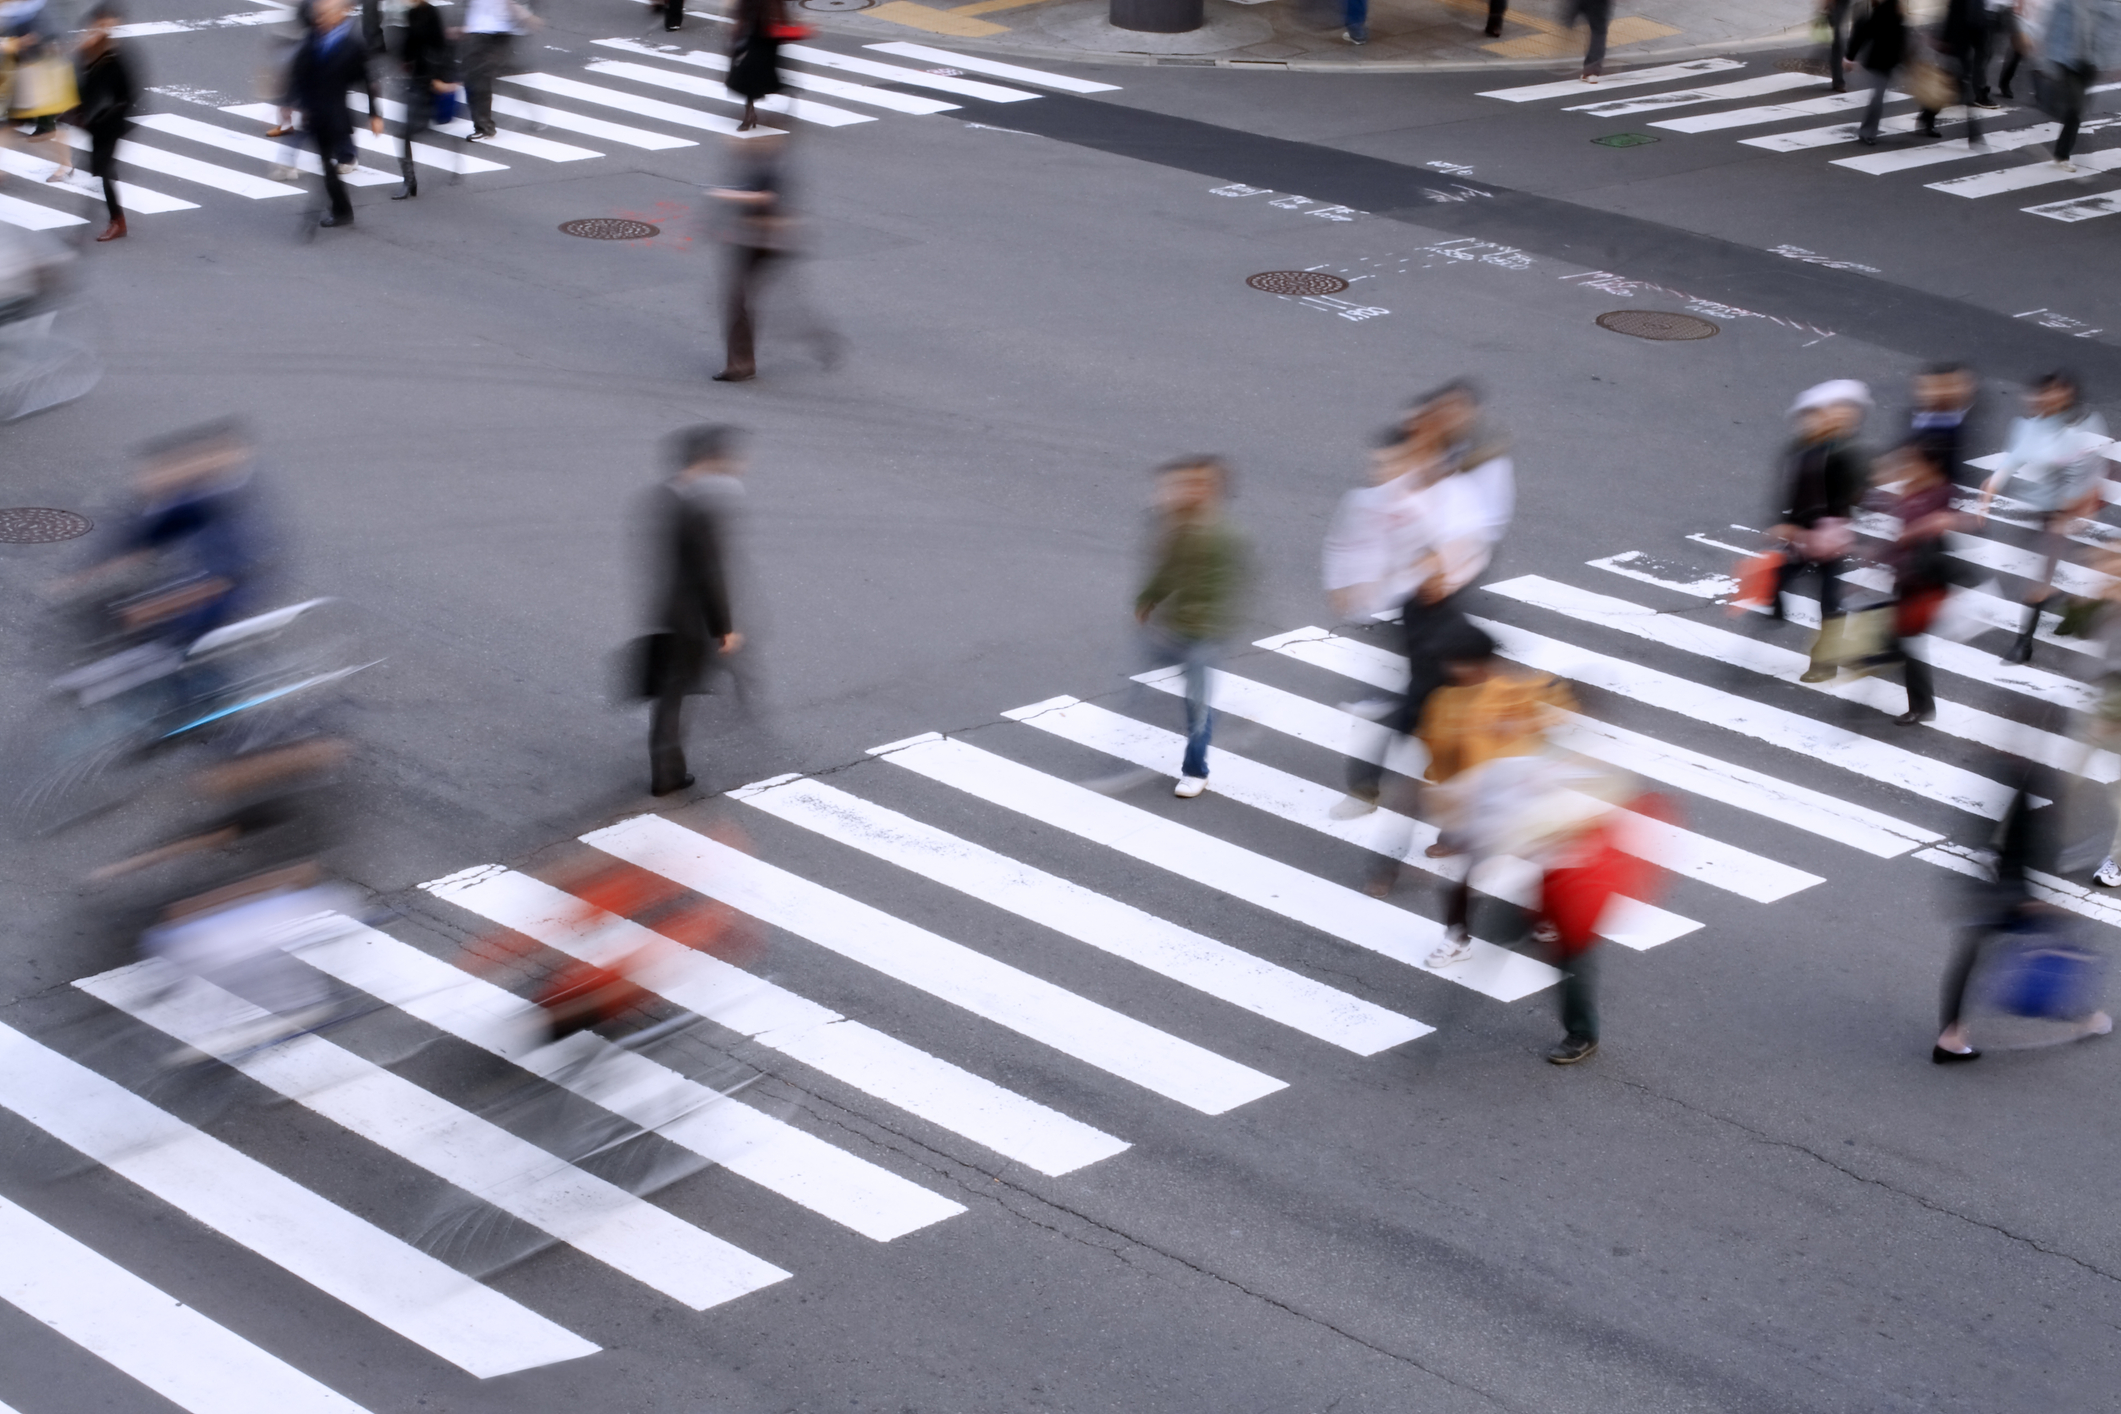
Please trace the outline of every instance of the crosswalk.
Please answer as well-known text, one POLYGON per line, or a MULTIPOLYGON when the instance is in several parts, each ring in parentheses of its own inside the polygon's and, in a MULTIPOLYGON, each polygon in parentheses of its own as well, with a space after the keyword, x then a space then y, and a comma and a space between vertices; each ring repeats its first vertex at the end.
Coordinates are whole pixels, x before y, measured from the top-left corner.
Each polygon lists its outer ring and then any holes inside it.
POLYGON ((2067 168, 2052 160, 2049 148, 2061 133, 2059 123, 2030 121, 2023 109, 1974 110, 1982 126, 1982 144, 1972 145, 1963 136, 1964 109, 1950 109, 1940 119, 1945 139, 1915 138, 1920 123, 1908 94, 1889 90, 1880 148, 1859 146, 1860 112, 1871 101, 1867 87, 1843 94, 1817 93, 1809 97, 1777 97, 1824 87, 1824 80, 1808 74, 1779 72, 1730 78, 1747 65, 1737 59, 1717 58, 1648 68, 1608 77, 1594 90, 1573 82, 1551 82, 1487 90, 1479 96, 1512 104, 1590 99, 1561 105, 1562 110, 1598 120, 1639 119, 1657 134, 1726 134, 1742 145, 1775 154, 1820 153, 1830 167, 1881 178, 1921 172, 1925 189, 1966 199, 2045 197, 2019 209, 2052 220, 2073 222, 2121 212, 2121 189, 2063 194, 2121 168, 2121 148, 2097 148, 2098 134, 2118 121, 2112 116, 2088 116, 2081 125, 2080 147, 2067 168), (1605 97, 1615 87, 1656 91, 1605 97))
MULTIPOLYGON (((881 58, 804 42, 783 46, 784 76, 792 91, 758 103, 769 119, 748 132, 739 132, 743 101, 723 85, 728 62, 720 50, 613 37, 594 41, 593 52, 572 73, 533 68, 504 76, 493 101, 499 132, 474 144, 469 120, 457 118, 411 146, 416 164, 462 178, 505 172, 523 162, 569 164, 700 146, 702 134, 735 139, 780 134, 799 127, 849 128, 891 118, 932 116, 964 111, 963 100, 1015 104, 1053 93, 1114 92, 1115 85, 908 44, 871 44, 881 58)), ((267 202, 316 192, 290 175, 321 176, 322 162, 300 133, 284 139, 264 135, 280 120, 277 108, 265 103, 201 104, 183 110, 138 112, 136 133, 118 145, 120 199, 131 217, 195 210, 225 196, 267 202)), ((56 180, 56 153, 0 149, 0 222, 42 231, 86 224, 101 212, 101 185, 81 172, 56 180)), ((355 124, 357 161, 343 178, 352 187, 395 185, 402 138, 355 124)), ((403 126, 405 106, 395 97, 382 97, 376 109, 389 125, 403 126)), ((86 153, 87 135, 64 127, 59 137, 69 148, 86 153)), ((704 181, 719 173, 719 157, 710 157, 699 173, 704 181)), ((352 110, 367 113, 366 96, 351 94, 352 110)), ((189 100, 193 91, 173 88, 155 93, 189 100)))
MULTIPOLYGON (((1127 705, 1059 696, 1005 712, 990 726, 887 743, 829 779, 785 774, 729 792, 762 843, 658 814, 631 816, 579 840, 615 867, 751 921, 877 1006, 864 1020, 526 871, 478 863, 420 886, 457 931, 518 939, 540 956, 630 967, 641 986, 799 1090, 871 1105, 913 1138, 999 1172, 1012 1164, 1059 1181, 1151 1141, 1158 1107, 1211 1120, 1257 1105, 1303 1103, 1322 1060, 1446 1043, 1463 1006, 1523 1001, 1558 978, 1506 933, 1478 939, 1470 961, 1433 967, 1435 886, 1385 898, 1358 885, 1381 858, 1449 879, 1428 823, 1390 808, 1351 814, 1336 783, 1351 758, 1417 771, 1419 762, 1349 699, 1402 684, 1405 664, 1362 630, 1303 627, 1258 640, 1215 671, 1210 688, 1225 725, 1200 802, 1169 797, 1181 738, 1156 720, 1178 682, 1145 672, 1127 705), (987 1042, 1005 1036, 1046 1063, 997 1071, 987 1042), (891 1033, 932 1012, 919 1045, 891 1033)), ((1956 548, 1998 579, 1960 595, 1977 633, 1934 645, 1940 709, 1933 725, 1896 728, 1902 691, 1880 677, 1802 684, 1804 626, 1729 615, 1732 557, 1751 549, 1739 527, 1689 535, 1692 562, 1622 548, 1564 572, 1504 577, 1478 590, 1477 619, 1513 661, 1569 680, 1583 701, 1558 733, 1564 745, 1660 786, 1683 806, 1680 822, 1633 818, 1625 846, 1661 867, 1660 897, 1615 900, 1599 931, 1654 964, 1659 949, 1731 946, 1764 910, 1908 858, 1957 876, 1982 870, 1978 846, 2009 801, 2009 758, 2034 758, 2096 782, 2115 778, 2114 760, 2020 719, 2034 707, 2082 709, 2096 664, 2075 651, 2007 665, 1991 651, 2018 623, 2004 580, 2036 567, 2010 539, 2000 522, 1956 548)), ((416 1080, 320 1033, 251 1047, 265 1014, 247 998, 194 981, 179 1001, 146 962, 77 981, 116 1021, 216 1057, 247 1084, 363 1141, 377 1183, 412 1170, 588 1262, 600 1275, 705 1314, 804 1275, 792 1235, 814 1226, 875 1243, 912 1242, 972 1210, 942 1171, 708 1081, 705 1072, 583 1032, 552 1043, 517 990, 385 928, 330 913, 308 920, 294 957, 378 1007, 596 1111, 625 1120, 740 1181, 746 1246, 502 1125, 445 1085, 416 1080)), ((415 1228, 362 1218, 67 1053, 65 1040, 0 1025, 0 1107, 223 1240, 292 1275, 394 1337, 484 1380, 588 1356, 598 1345, 444 1258, 415 1228)), ((242 1331, 182 1306, 78 1235, 0 1194, 0 1241, 32 1260, 0 1265, 0 1298, 184 1409, 216 1414, 362 1407, 242 1331)), ((2069 879, 2037 875, 2042 896, 2087 918, 2121 927, 2121 904, 2069 879)), ((1473 879, 1487 899, 1530 905, 1533 866, 1501 858, 1473 879)), ((1882 587, 1877 566, 1858 562, 1845 575, 1857 595, 1882 587)), ((1875 550, 1895 527, 1870 516, 1857 527, 1875 550)))

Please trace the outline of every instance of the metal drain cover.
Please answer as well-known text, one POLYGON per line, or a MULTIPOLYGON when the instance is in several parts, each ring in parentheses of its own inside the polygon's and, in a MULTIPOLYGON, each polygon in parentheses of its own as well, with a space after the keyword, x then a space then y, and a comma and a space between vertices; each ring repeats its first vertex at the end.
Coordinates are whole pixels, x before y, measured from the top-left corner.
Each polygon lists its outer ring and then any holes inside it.
POLYGON ((1280 295, 1303 296, 1324 296, 1337 294, 1349 288, 1349 281, 1334 275, 1318 271, 1265 271, 1250 277, 1244 282, 1254 290, 1280 295))
POLYGON ((1775 62, 1774 67, 1777 71, 1800 73, 1826 78, 1829 74, 1829 65, 1823 60, 1803 58, 1785 58, 1775 62))
POLYGON ((651 238, 660 234, 660 228, 647 222, 622 218, 603 217, 578 219, 563 223, 557 229, 571 236, 600 240, 634 240, 651 238))
POLYGON ((832 12, 843 12, 864 10, 872 6, 876 0, 800 0, 802 7, 813 11, 832 12))
POLYGON ((1720 333, 1719 325, 1691 315, 1655 310, 1620 310, 1597 316, 1596 323, 1607 330, 1643 339, 1662 341, 1678 341, 1703 339, 1720 333))
POLYGON ((47 508, 0 508, 0 542, 22 544, 59 542, 85 535, 93 528, 93 522, 88 518, 69 511, 47 508))

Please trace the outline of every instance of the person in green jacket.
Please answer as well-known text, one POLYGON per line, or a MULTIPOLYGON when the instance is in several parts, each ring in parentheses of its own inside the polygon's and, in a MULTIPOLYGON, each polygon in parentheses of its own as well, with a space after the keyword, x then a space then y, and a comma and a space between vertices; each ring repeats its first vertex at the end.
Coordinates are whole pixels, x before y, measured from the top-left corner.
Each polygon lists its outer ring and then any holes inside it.
POLYGON ((1236 628, 1248 574, 1246 543, 1223 517, 1230 484, 1227 467, 1217 458, 1197 455, 1168 462, 1157 473, 1157 507, 1160 525, 1153 571, 1135 601, 1136 618, 1146 629, 1155 666, 1180 669, 1184 682, 1186 746, 1175 795, 1188 799, 1206 790, 1211 722, 1207 693, 1209 669, 1221 642, 1236 628))

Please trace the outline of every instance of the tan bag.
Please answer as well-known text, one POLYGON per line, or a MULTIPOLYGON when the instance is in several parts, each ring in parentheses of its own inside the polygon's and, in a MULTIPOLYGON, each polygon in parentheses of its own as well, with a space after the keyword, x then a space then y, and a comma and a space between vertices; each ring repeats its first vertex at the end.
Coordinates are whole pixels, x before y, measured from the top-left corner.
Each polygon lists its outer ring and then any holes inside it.
POLYGON ((55 54, 17 66, 14 72, 10 106, 11 115, 16 118, 36 118, 66 113, 77 107, 79 102, 73 65, 65 56, 55 54))
POLYGON ((1906 91, 1915 99, 1922 110, 1934 113, 1959 103, 1961 98, 1959 86, 1954 77, 1937 64, 1925 58, 1917 57, 1908 60, 1903 73, 1906 91))
POLYGON ((1884 651, 1891 636, 1893 609, 1887 606, 1838 615, 1825 622, 1810 654, 1812 670, 1859 667, 1884 651))

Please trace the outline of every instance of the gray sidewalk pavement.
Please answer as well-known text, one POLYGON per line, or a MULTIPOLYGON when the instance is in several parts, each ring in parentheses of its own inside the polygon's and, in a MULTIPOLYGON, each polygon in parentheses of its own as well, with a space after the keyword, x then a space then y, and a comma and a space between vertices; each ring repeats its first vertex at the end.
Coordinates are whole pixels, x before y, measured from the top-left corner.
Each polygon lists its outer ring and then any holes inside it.
MULTIPOLYGON (((1564 25, 1558 0, 1511 5, 1499 38, 1485 35, 1486 0, 1370 0, 1368 44, 1352 45, 1344 37, 1342 0, 1206 0, 1205 24, 1185 34, 1147 34, 1111 26, 1107 0, 976 0, 958 5, 902 0, 798 0, 802 19, 825 30, 864 40, 896 39, 1032 59, 1356 72, 1570 69, 1586 43, 1584 30, 1564 25)), ((1632 0, 1616 7, 1609 34, 1609 68, 1802 42, 1814 7, 1810 0, 1632 0)))

